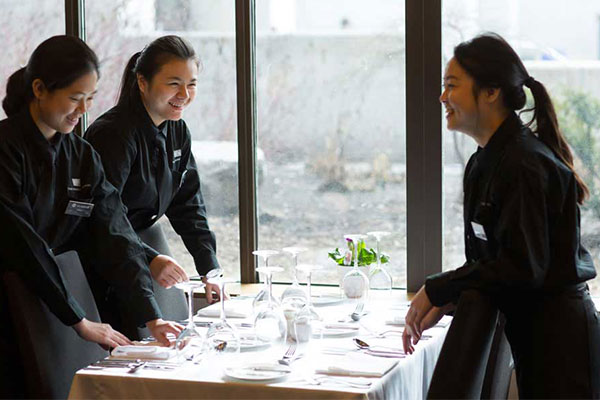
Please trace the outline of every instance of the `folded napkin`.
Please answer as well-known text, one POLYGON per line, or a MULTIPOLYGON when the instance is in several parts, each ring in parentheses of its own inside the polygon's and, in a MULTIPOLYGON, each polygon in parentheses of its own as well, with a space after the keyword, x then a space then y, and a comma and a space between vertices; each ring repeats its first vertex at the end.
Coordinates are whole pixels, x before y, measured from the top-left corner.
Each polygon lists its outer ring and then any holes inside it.
MULTIPOLYGON (((243 300, 225 300, 225 313, 227 318, 249 318, 252 314, 252 308, 251 301, 243 300)), ((196 315, 202 317, 207 317, 216 318, 220 317, 221 307, 220 301, 219 302, 199 310, 196 315)))
POLYGON ((175 356, 175 349, 168 347, 141 345, 126 345, 124 346, 119 346, 112 350, 111 354, 111 358, 128 359, 137 360, 135 359, 146 360, 166 360, 174 356, 175 356))
POLYGON ((359 353, 349 353, 341 357, 336 357, 329 359, 323 361, 322 366, 316 369, 315 373, 334 375, 349 376, 376 377, 380 377, 384 375, 398 363, 397 359, 381 357, 374 357, 367 354, 359 353))
POLYGON ((356 324, 346 323, 326 323, 323 327, 324 329, 343 330, 359 330, 360 326, 356 324))

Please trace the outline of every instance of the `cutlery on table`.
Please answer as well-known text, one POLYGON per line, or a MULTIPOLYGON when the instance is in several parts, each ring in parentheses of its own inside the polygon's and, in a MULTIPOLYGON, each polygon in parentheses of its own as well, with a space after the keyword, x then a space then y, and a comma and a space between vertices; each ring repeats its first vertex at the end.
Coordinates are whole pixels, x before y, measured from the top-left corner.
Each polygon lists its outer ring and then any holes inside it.
POLYGON ((290 345, 285 353, 282 358, 278 360, 279 364, 285 365, 289 365, 294 359, 294 355, 297 347, 296 343, 295 343, 290 344, 290 345))
POLYGON ((362 302, 360 303, 358 303, 354 311, 352 312, 350 316, 353 321, 359 321, 363 314, 362 314, 364 307, 364 303, 362 302))

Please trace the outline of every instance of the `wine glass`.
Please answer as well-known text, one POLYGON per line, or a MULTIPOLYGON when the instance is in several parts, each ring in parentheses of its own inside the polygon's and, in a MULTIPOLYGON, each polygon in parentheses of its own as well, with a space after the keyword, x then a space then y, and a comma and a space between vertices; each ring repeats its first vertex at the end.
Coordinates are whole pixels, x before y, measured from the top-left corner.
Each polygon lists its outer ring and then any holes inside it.
POLYGON ((311 281, 312 272, 321 269, 322 265, 301 264, 297 266, 297 270, 304 272, 307 276, 307 296, 308 300, 305 306, 297 313, 294 322, 295 336, 296 342, 305 342, 309 341, 312 334, 316 332, 322 335, 322 331, 320 325, 322 318, 315 308, 312 304, 311 281))
POLYGON ((306 304, 307 300, 305 291, 300 286, 298 279, 298 254, 307 250, 306 248, 300 247, 286 247, 281 250, 292 255, 294 272, 292 285, 286 288, 282 294, 281 299, 282 306, 293 309, 300 309, 306 304))
POLYGON ((384 290, 391 292, 393 284, 392 276, 381 266, 380 240, 392 234, 391 232, 383 231, 373 231, 366 234, 372 236, 376 239, 376 252, 377 264, 369 273, 369 288, 372 290, 384 290))
POLYGON ((227 322, 225 310, 225 284, 230 283, 223 278, 224 269, 218 268, 210 271, 206 275, 208 282, 219 285, 221 296, 221 303, 220 320, 212 324, 207 332, 206 341, 210 352, 218 355, 231 354, 235 354, 240 352, 240 337, 235 328, 227 322))
POLYGON ((352 242, 354 263, 351 271, 345 274, 342 283, 343 290, 346 297, 359 303, 364 303, 368 295, 369 283, 368 277, 363 272, 358 269, 358 248, 360 241, 364 239, 365 236, 360 234, 348 234, 344 236, 346 240, 352 242))
POLYGON ((273 344, 277 344, 285 342, 287 335, 287 322, 284 314, 278 303, 275 302, 272 293, 272 274, 275 272, 280 272, 284 270, 281 267, 275 266, 257 268, 257 271, 264 274, 266 278, 268 293, 266 297, 267 301, 258 308, 257 314, 254 323, 254 327, 257 340, 273 344))
POLYGON ((183 361, 182 355, 185 353, 196 351, 197 353, 201 353, 203 344, 203 337, 193 321, 193 310, 192 306, 194 290, 204 288, 205 284, 200 281, 193 281, 189 280, 175 284, 175 287, 182 290, 187 291, 188 297, 188 322, 186 328, 178 335, 175 344, 175 345, 179 362, 183 361))
MULTIPOLYGON (((266 280, 265 283, 259 292, 253 300, 252 305, 254 313, 256 313, 259 307, 268 301, 269 292, 268 290, 266 280)), ((269 257, 279 254, 279 252, 275 250, 256 250, 252 253, 260 258, 264 259, 264 267, 268 267, 269 257)), ((274 298, 270 299, 279 305, 279 300, 274 298)), ((256 269, 259 271, 260 267, 256 269)))

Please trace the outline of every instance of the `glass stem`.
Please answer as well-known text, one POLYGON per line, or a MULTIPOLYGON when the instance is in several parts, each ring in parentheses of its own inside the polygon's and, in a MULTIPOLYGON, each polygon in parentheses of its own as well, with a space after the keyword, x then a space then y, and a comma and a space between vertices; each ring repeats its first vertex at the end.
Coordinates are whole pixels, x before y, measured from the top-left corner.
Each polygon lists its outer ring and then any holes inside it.
POLYGON ((311 284, 311 271, 309 271, 307 275, 307 283, 308 297, 308 301, 307 301, 309 308, 312 307, 312 303, 311 284))
POLYGON ((268 272, 267 274, 266 272, 266 278, 268 290, 268 301, 269 307, 271 306, 272 290, 272 274, 268 272))
POLYGON ((376 239, 377 255, 377 269, 380 269, 381 267, 381 259, 380 250, 379 239, 376 239))
POLYGON ((298 274, 297 265, 297 255, 294 255, 294 280, 293 285, 298 286, 299 284, 298 274))
POLYGON ((189 286, 188 291, 188 307, 189 305, 188 312, 188 328, 191 329, 195 329, 195 325, 193 322, 193 309, 192 311, 193 303, 193 288, 189 286))
POLYGON ((220 282, 219 284, 221 295, 221 305, 220 318, 222 322, 226 322, 225 305, 224 306, 225 295, 224 288, 225 286, 224 282, 220 282))
POLYGON ((358 257, 357 244, 354 240, 353 242, 353 246, 354 260, 354 269, 357 270, 358 270, 358 257))

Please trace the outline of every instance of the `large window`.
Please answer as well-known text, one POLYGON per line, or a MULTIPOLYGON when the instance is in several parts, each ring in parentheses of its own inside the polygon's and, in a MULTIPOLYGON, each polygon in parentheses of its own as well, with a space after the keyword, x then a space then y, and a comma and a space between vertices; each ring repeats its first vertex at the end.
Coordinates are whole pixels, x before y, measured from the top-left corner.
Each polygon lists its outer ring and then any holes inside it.
MULTIPOLYGON (((520 55, 531 75, 548 87, 556 108, 560 125, 576 156, 576 166, 591 190, 591 197, 582 209, 581 230, 582 241, 594 258, 596 266, 600 268, 600 183, 597 178, 600 171, 600 65, 598 49, 600 45, 600 37, 596 34, 600 2, 578 2, 577 7, 559 0, 499 1, 445 0, 443 4, 443 48, 444 64, 452 55, 452 48, 461 41, 466 40, 483 31, 494 31, 504 36, 520 55)), ((472 140, 459 133, 444 131, 444 183, 445 209, 444 267, 454 268, 464 263, 464 250, 462 240, 462 171, 466 161, 475 148, 472 140)), ((595 279, 590 285, 592 292, 600 296, 600 279, 595 279)))
MULTIPOLYGON (((335 284, 339 282, 339 270, 327 256, 328 251, 345 246, 343 234, 386 230, 394 234, 381 243, 382 250, 392 257, 387 269, 393 277, 395 287, 406 287, 405 96, 404 0, 353 1, 343 0, 258 0, 256 4, 257 26, 256 61, 257 78, 258 208, 258 248, 280 249, 286 246, 301 246, 310 250, 300 255, 300 262, 318 263, 326 267, 314 275, 313 282, 335 284)), ((280 281, 290 281, 290 268, 274 278, 280 281)), ((290 257, 280 257, 277 262, 289 267, 290 257)), ((371 238, 366 245, 376 247, 371 238)))
MULTIPOLYGON (((184 117, 192 135, 194 155, 198 166, 211 229, 217 234, 217 257, 231 279, 240 279, 239 243, 237 155, 235 70, 234 1, 175 0, 106 0, 108 1, 86 1, 86 27, 88 44, 98 53, 102 63, 101 78, 94 108, 90 111, 90 123, 115 104, 124 67, 131 56, 155 38, 168 34, 177 34, 191 41, 200 57, 202 66, 198 81, 196 98, 186 111, 184 117)), ((172 229, 166 216, 160 221, 166 233, 173 255, 191 275, 196 274, 193 261, 179 237, 172 229)))
MULTIPOLYGON (((0 0, 0 32, 3 39, 2 54, 2 63, 0 63, 0 100, 5 97, 7 80, 10 75, 18 69, 26 65, 30 55, 41 42, 54 35, 65 34, 65 13, 64 0, 51 0, 40 2, 33 2, 13 0, 0 0)), ((0 108, 0 119, 6 118, 4 111, 0 108)))

